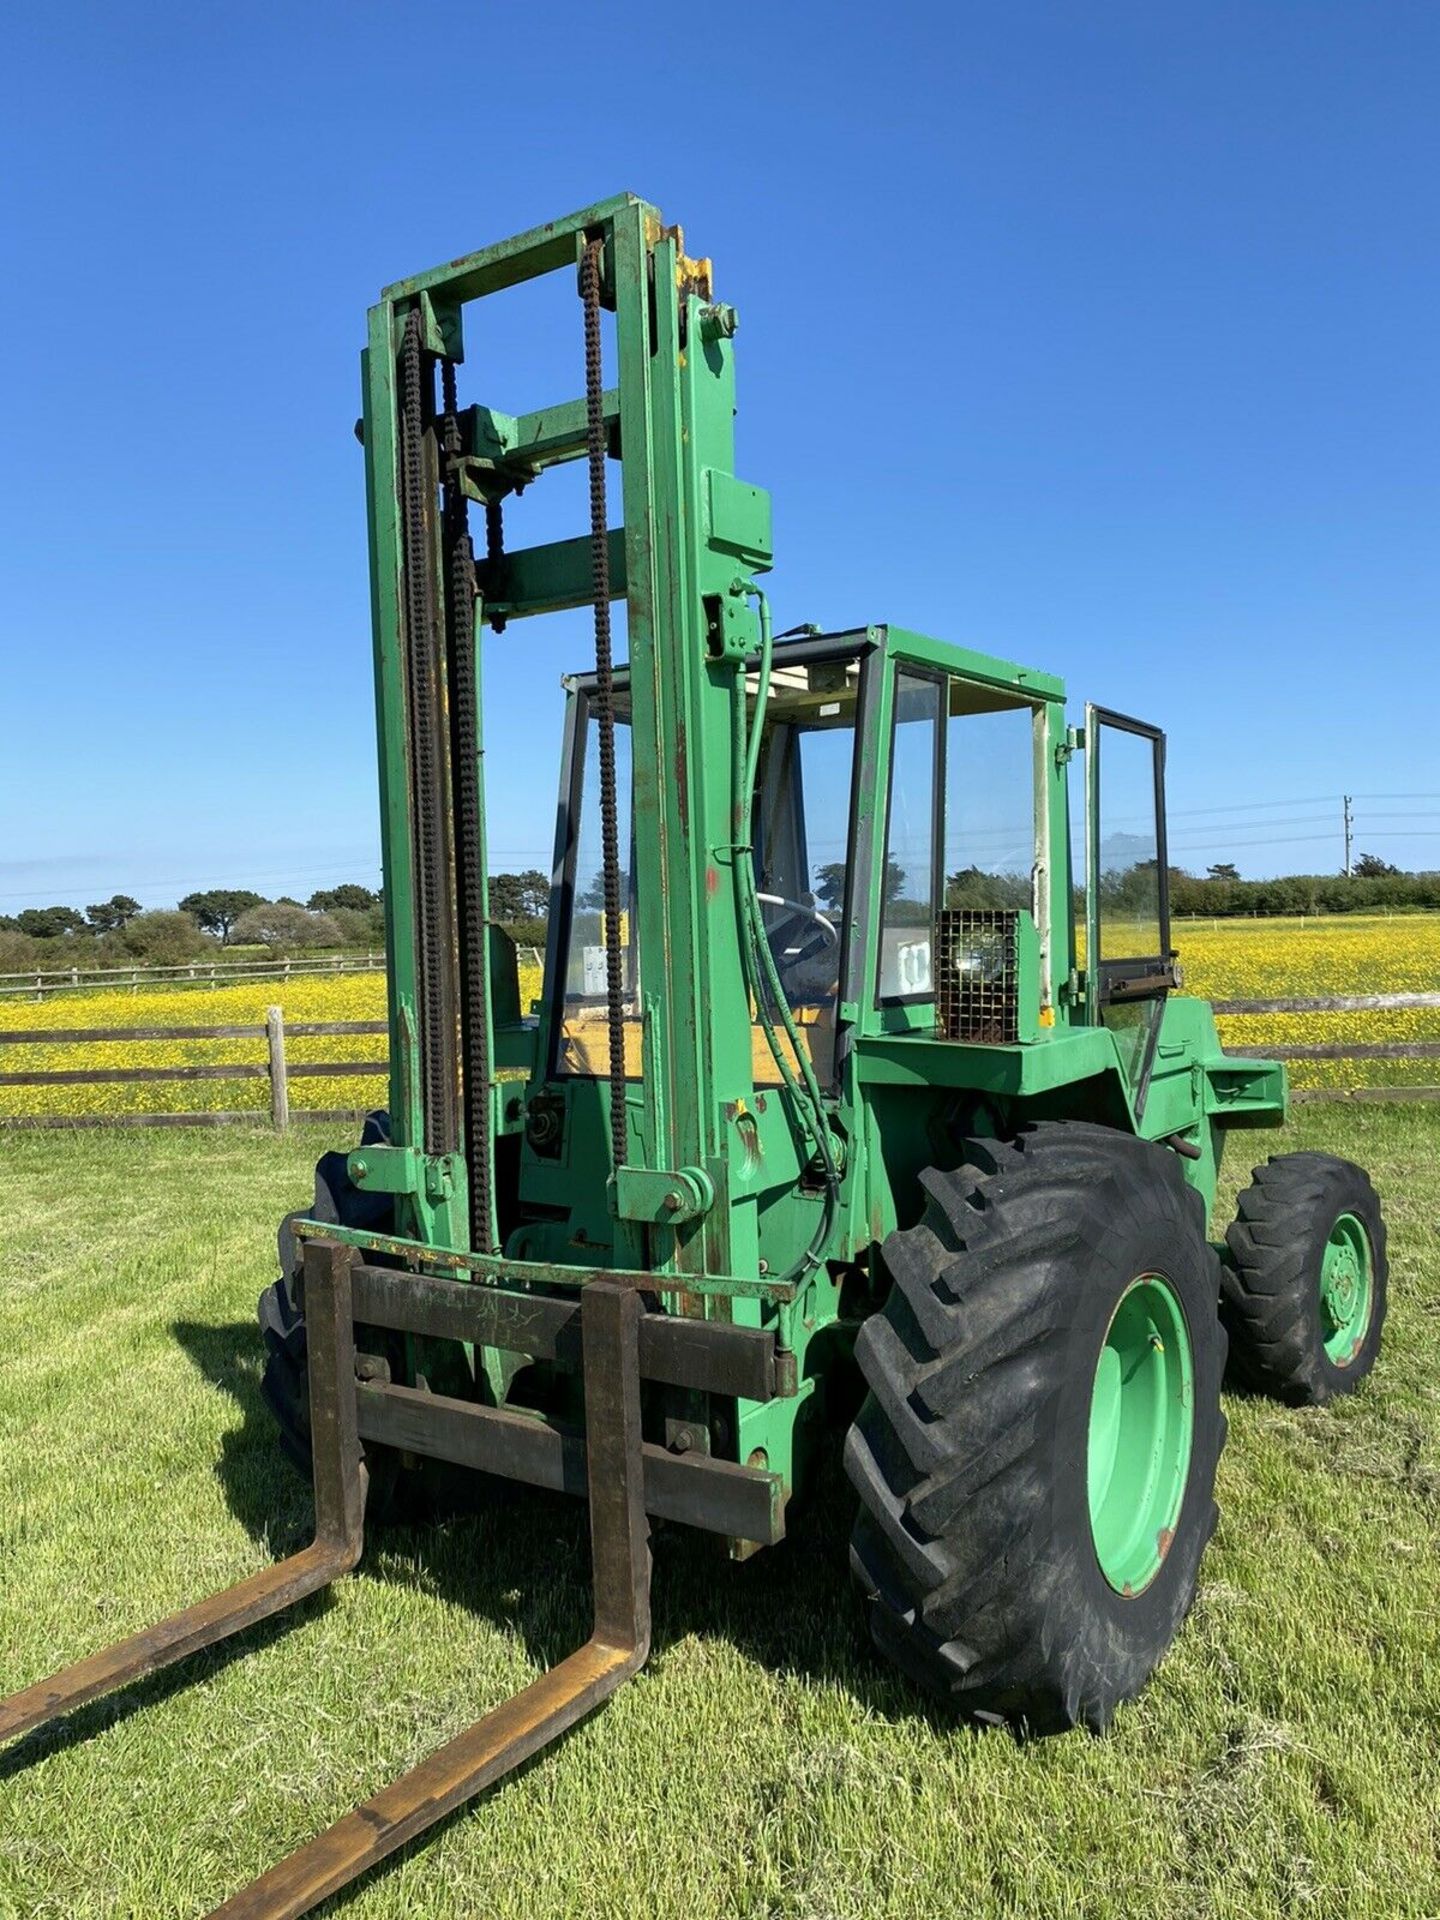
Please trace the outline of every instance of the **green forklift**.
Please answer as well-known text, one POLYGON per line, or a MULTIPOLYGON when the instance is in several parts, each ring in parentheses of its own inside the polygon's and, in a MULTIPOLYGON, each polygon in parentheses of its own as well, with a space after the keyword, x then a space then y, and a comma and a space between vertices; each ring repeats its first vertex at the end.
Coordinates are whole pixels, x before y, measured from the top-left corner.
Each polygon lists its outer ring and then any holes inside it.
POLYGON ((736 313, 655 208, 626 194, 398 283, 372 309, 362 368, 389 976, 389 1107, 317 1166, 314 1203, 281 1226, 281 1276, 261 1297, 265 1393, 285 1449, 314 1481, 316 1538, 302 1553, 0 1703, 0 1738, 13 1737, 284 1608, 357 1564, 368 1515, 427 1513, 462 1481, 483 1501, 505 1480, 589 1499, 595 1631, 577 1652, 217 1910, 266 1919, 301 1914, 554 1739, 637 1670, 650 1650, 648 1527, 658 1519, 711 1531, 739 1558, 778 1543, 830 1447, 841 1447, 855 1506, 849 1564, 877 1650, 960 1715, 1036 1733, 1105 1725, 1159 1663, 1194 1599, 1225 1431, 1222 1377, 1298 1404, 1353 1390, 1376 1360, 1386 1304, 1385 1225, 1366 1174, 1321 1154, 1282 1155, 1259 1167, 1223 1242, 1206 1237, 1225 1136, 1284 1120, 1284 1067, 1223 1052, 1208 1005, 1181 995, 1168 913, 1163 734, 1123 713, 1092 705, 1073 723, 1060 679, 884 623, 774 634, 762 578, 773 564, 770 497, 734 469, 736 313), (514 945, 489 914, 482 745, 482 653, 514 644, 518 622, 583 607, 594 614, 595 661, 568 681, 543 991, 525 1005, 514 945), (514 415, 461 390, 466 309, 543 275, 577 304, 582 397, 514 415), (567 462, 585 462, 591 514, 572 539, 508 547, 505 503, 567 462))

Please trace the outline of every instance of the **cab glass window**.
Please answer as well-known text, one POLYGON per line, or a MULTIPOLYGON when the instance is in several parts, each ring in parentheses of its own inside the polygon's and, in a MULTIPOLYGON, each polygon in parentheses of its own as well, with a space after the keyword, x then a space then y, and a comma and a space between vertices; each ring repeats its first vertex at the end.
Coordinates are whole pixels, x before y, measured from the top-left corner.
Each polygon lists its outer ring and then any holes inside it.
POLYGON ((883 873, 879 994, 883 1002, 933 998, 932 941, 940 848, 938 824, 940 814, 938 781, 945 682, 917 671, 900 670, 896 675, 885 868, 883 873))
MULTIPOLYGON (((753 858, 763 929, 790 1014, 823 1084, 833 1079, 836 1006, 843 953, 843 922, 851 857, 850 837, 861 663, 856 654, 796 659, 777 648, 766 701, 752 817, 753 858)), ((570 892, 557 1065, 560 1072, 601 1077, 609 1072, 601 837, 598 797, 598 726, 584 694, 578 748, 581 758, 571 807, 575 836, 568 860, 570 892)), ((620 931, 624 960, 625 1069, 633 1079, 642 1072, 642 1007, 633 874, 630 696, 623 683, 616 691, 616 766, 624 876, 620 931)), ((754 1076, 757 1086, 781 1085, 782 1079, 756 1006, 750 1006, 754 1076)), ((747 674, 750 725, 754 726, 760 676, 747 674)))
MULTIPOLYGON (((836 1007, 844 948, 843 933, 851 854, 850 841, 861 662, 854 656, 787 660, 778 650, 769 686, 753 810, 754 863, 763 928, 790 1013, 822 1084, 833 1080, 836 1007)), ((753 1022, 752 1047, 756 1086, 780 1085, 781 1077, 759 1018, 753 1022)), ((758 696, 758 674, 747 676, 751 702, 758 696)))
POLYGON ((1092 1001, 1101 1023, 1111 1030, 1132 1088, 1137 1112, 1142 1111, 1167 993, 1174 980, 1170 941, 1163 792, 1164 740, 1157 728, 1092 707, 1087 710, 1088 874, 1088 917, 1094 932, 1094 953, 1086 958, 1092 1001))
POLYGON ((1149 735, 1101 722, 1098 731, 1099 812, 1096 854, 1097 908, 1100 962, 1162 956, 1168 949, 1168 930, 1162 926, 1162 886, 1155 740, 1149 735))
MULTIPOLYGON (((598 721, 586 696, 581 741, 582 760, 576 841, 571 872, 572 886, 558 1064, 561 1071, 600 1076, 609 1073, 602 840, 599 800, 598 721)), ((633 891, 631 714, 628 688, 620 685, 615 692, 615 751, 617 812, 622 866, 620 931, 624 987, 623 1007, 627 1074, 636 1077, 640 1073, 641 1027, 640 988, 633 891)))
POLYGON ((1032 910, 1035 851, 1035 708, 1006 694, 973 682, 956 679, 950 682, 947 719, 944 860, 944 904, 947 908, 1032 910))

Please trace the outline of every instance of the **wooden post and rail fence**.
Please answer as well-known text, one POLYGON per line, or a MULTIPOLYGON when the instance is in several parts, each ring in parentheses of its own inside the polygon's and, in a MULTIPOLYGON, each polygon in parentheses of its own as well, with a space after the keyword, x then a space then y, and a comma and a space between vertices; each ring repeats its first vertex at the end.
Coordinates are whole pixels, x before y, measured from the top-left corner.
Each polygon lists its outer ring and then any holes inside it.
MULTIPOLYGON (((51 1069, 0 1073, 0 1101, 6 1087, 60 1087, 135 1083, 267 1080, 269 1122, 281 1131, 293 1120, 362 1117, 366 1109, 291 1109, 289 1083, 293 1079, 387 1074, 386 1058, 294 1062, 287 1059, 286 1038, 387 1034, 386 1021, 298 1021, 287 1027, 281 1007, 271 1006, 263 1024, 243 1024, 0 1031, 0 1049, 12 1045, 145 1044, 250 1039, 265 1041, 265 1058, 254 1062, 88 1069, 51 1069)), ((263 1121, 266 1110, 259 1107, 234 1110, 163 1113, 152 1112, 0 1117, 0 1125, 23 1128, 122 1126, 210 1126, 263 1121)))
MULTIPOLYGON (((172 1082, 267 1080, 268 1118, 281 1131, 292 1121, 362 1118, 366 1109, 291 1109, 291 1080, 387 1074, 388 1062, 382 1058, 294 1062, 287 1059, 287 1039, 383 1035, 388 1031, 385 1021, 299 1021, 286 1024, 281 1007, 272 1006, 264 1023, 203 1026, 164 1025, 108 1028, 0 1030, 0 1068, 6 1046, 187 1042, 246 1039, 265 1042, 265 1057, 254 1062, 0 1072, 0 1104, 5 1088, 172 1082)), ((1339 1013, 1440 1008, 1440 992, 1216 1001, 1213 1008, 1220 1015, 1339 1013)), ((263 1121, 264 1107, 222 1111, 20 1116, 0 1115, 0 1125, 23 1128, 210 1126, 263 1121)), ((1364 1042, 1344 1041, 1246 1046, 1235 1049, 1253 1056, 1296 1061, 1440 1059, 1440 1041, 1364 1042)), ((1440 1086, 1403 1084, 1374 1087, 1297 1089, 1296 1101, 1335 1099, 1370 1101, 1440 1100, 1440 1086)))
POLYGON ((193 986, 207 988, 264 981, 384 972, 387 958, 381 953, 292 957, 263 957, 243 960, 197 960, 176 965, 147 965, 141 962, 121 967, 28 969, 20 972, 0 974, 0 995, 40 1001, 60 993, 118 991, 137 993, 144 988, 193 986))
MULTIPOLYGON (((228 985, 385 971, 387 962, 383 952, 301 955, 296 957, 264 955, 240 959, 202 959, 171 965, 149 965, 139 962, 119 967, 97 968, 67 967, 0 973, 0 998, 7 996, 40 1001, 60 993, 92 993, 102 991, 138 991, 150 987, 210 988, 228 985)), ((517 948, 522 964, 541 965, 540 950, 532 945, 517 948)))
MULTIPOLYGON (((1406 992, 1389 994, 1316 996, 1214 1001, 1212 1007, 1217 1016, 1377 1012, 1386 1011, 1440 1009, 1440 992, 1406 992)), ((1263 1058, 1288 1061, 1369 1060, 1419 1061, 1440 1059, 1440 1041, 1409 1040, 1397 1042, 1361 1042, 1349 1041, 1256 1045, 1243 1044, 1227 1050, 1263 1058)), ((1329 1099, 1376 1102, 1440 1100, 1440 1086, 1402 1083, 1368 1087, 1342 1088, 1321 1087, 1292 1089, 1293 1103, 1329 1099)))

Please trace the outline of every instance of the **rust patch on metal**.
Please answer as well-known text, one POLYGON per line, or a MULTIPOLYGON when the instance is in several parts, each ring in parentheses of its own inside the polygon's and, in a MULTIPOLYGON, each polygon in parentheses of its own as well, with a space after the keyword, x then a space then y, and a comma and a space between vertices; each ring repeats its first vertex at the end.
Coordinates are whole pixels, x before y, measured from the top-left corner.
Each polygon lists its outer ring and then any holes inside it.
POLYGON ((676 738, 673 763, 677 789, 676 797, 682 828, 688 829, 689 816, 688 765, 688 745, 683 729, 676 738))
POLYGON ((669 227, 661 227, 657 239, 668 239, 673 241, 676 251, 675 277, 677 289, 682 299, 691 292, 704 301, 713 300, 713 263, 709 257, 693 258, 686 255, 683 227, 677 224, 669 227))
POLYGON ((1161 1561, 1165 1559, 1173 1543, 1174 1535, 1173 1528, 1162 1528, 1157 1535, 1157 1546, 1161 1561))

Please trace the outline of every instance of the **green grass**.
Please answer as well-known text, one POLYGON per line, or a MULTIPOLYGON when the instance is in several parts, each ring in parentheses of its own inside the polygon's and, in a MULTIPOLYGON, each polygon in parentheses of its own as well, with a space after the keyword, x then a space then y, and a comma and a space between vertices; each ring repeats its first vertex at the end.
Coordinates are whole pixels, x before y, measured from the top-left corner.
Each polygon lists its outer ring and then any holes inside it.
MULTIPOLYGON (((1381 1369, 1357 1398, 1308 1413, 1232 1398, 1218 1530, 1192 1619, 1144 1697, 1120 1715, 1111 1735, 1028 1744, 957 1728, 871 1658, 844 1575, 845 1501, 837 1483, 782 1549, 730 1567, 700 1537, 669 1529, 655 1538, 656 1650, 647 1671, 568 1741, 333 1907, 358 1916, 666 1916, 904 1917, 925 1915, 1434 1916, 1440 1911, 1440 1378, 1440 1109, 1308 1108, 1282 1140, 1252 1136, 1257 1153, 1304 1145, 1346 1152, 1373 1168, 1392 1224, 1392 1317, 1381 1369)), ((308 1189, 309 1165, 329 1137, 307 1128, 283 1143, 263 1133, 10 1136, 0 1223, 0 1687, 18 1686, 303 1542, 309 1496, 276 1455, 259 1395, 254 1297, 270 1274, 274 1219, 308 1189)), ((587 1562, 581 1509, 539 1499, 426 1532, 379 1535, 361 1573, 284 1622, 78 1715, 0 1758, 0 1915, 197 1915, 564 1653, 587 1632, 587 1562)), ((1241 1136, 1228 1188, 1250 1165, 1241 1136)))

